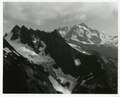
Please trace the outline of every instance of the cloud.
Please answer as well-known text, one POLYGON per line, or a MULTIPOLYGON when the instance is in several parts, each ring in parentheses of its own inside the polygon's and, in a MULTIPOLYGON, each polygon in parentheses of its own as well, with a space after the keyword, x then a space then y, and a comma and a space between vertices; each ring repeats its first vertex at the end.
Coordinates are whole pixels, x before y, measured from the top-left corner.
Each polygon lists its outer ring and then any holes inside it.
MULTIPOLYGON (((63 3, 63 2, 58 3, 54 2, 39 2, 33 3, 23 2, 19 3, 21 2, 14 3, 16 2, 5 2, 4 5, 4 24, 7 25, 18 24, 32 26, 40 26, 44 28, 45 25, 49 24, 48 21, 58 22, 58 24, 63 23, 62 25, 66 24, 67 22, 70 24, 74 23, 78 21, 86 22, 89 21, 101 20, 112 19, 117 17, 117 3, 84 3, 76 2, 78 3, 70 2, 63 3)), ((50 24, 48 28, 48 29, 56 26, 51 24, 50 24)))

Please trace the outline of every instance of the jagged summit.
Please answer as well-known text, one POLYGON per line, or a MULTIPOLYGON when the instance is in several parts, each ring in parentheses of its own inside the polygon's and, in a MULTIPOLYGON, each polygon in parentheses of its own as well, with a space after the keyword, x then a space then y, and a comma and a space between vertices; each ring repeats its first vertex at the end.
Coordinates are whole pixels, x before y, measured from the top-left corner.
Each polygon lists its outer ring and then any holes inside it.
POLYGON ((89 28, 84 22, 79 24, 77 24, 83 26, 87 28, 89 28))
POLYGON ((16 24, 13 28, 13 30, 15 29, 19 29, 21 28, 17 25, 16 24))

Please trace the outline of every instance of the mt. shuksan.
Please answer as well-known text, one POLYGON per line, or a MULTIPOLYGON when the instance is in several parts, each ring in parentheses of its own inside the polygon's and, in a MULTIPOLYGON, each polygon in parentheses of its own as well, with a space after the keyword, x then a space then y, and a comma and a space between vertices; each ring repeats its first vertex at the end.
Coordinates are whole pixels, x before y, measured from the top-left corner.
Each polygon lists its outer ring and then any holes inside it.
POLYGON ((108 36, 104 33, 100 32, 96 30, 94 30, 88 27, 86 24, 82 23, 80 24, 72 26, 74 27, 69 26, 71 27, 66 27, 60 28, 58 29, 60 34, 63 35, 61 36, 67 39, 65 40, 73 40, 84 44, 99 45, 97 46, 101 45, 112 46, 117 47, 118 37, 116 36, 108 36))
POLYGON ((96 30, 94 30, 88 27, 86 24, 82 23, 82 24, 75 25, 72 27, 73 26, 60 28, 58 30, 62 37, 65 38, 65 39, 69 45, 70 45, 76 49, 82 52, 86 52, 86 55, 89 51, 89 54, 92 50, 92 52, 96 51, 100 53, 104 54, 111 57, 117 58, 117 55, 118 51, 117 53, 118 47, 117 49, 118 45, 118 37, 116 36, 107 36, 107 35, 96 30), (110 52, 112 53, 109 53, 110 52))

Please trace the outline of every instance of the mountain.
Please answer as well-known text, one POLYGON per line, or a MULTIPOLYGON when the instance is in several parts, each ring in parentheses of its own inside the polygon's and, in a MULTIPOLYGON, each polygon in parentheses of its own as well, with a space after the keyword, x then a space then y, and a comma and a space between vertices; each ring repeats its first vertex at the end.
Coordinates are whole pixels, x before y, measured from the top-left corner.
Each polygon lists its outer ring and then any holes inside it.
POLYGON ((87 26, 86 24, 82 23, 80 24, 72 26, 74 27, 69 26, 71 27, 66 27, 60 28, 58 29, 60 34, 61 34, 62 37, 66 39, 66 40, 70 45, 74 45, 74 48, 76 45, 78 49, 79 45, 81 47, 85 50, 86 48, 86 51, 96 51, 110 57, 117 58, 118 54, 117 56, 118 52, 118 36, 108 36, 104 33, 100 32, 96 30, 94 30, 87 26), (109 53, 110 52, 112 53, 109 53))
POLYGON ((107 36, 105 33, 97 31, 97 30, 92 29, 85 24, 86 23, 80 23, 82 24, 74 25, 73 27, 69 26, 71 27, 66 27, 60 28, 58 29, 60 34, 61 34, 62 37, 66 38, 66 40, 70 40, 70 39, 84 44, 99 45, 97 46, 101 45, 104 45, 109 46, 107 45, 117 47, 118 37, 116 36, 107 36))
MULTIPOLYGON (((65 35, 65 36, 60 34, 60 30, 57 29, 49 33, 43 31, 30 29, 24 26, 20 27, 16 25, 11 31, 10 33, 5 34, 4 38, 3 39, 3 92, 6 93, 110 93, 117 93, 117 59, 105 55, 97 51, 92 51, 85 49, 77 42, 75 44, 75 41, 71 42, 71 39, 69 39, 70 35, 72 35, 72 31, 65 35)), ((65 28, 64 32, 65 32, 70 29, 65 28)), ((95 43, 98 44, 100 43, 95 43)))

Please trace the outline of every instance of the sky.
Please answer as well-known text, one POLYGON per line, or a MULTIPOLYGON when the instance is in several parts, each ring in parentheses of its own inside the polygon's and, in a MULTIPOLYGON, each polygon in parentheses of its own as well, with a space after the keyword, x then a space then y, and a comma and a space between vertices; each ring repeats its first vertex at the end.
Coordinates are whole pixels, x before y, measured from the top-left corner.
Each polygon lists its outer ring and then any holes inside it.
POLYGON ((95 29, 108 35, 118 35, 118 7, 117 3, 109 2, 103 2, 105 3, 99 2, 4 2, 3 11, 3 33, 10 32, 12 28, 16 25, 22 26, 23 25, 24 25, 29 28, 37 29, 47 31, 51 31, 60 27, 68 26, 72 26, 78 24, 83 23, 83 22, 90 27, 90 28, 95 29))

